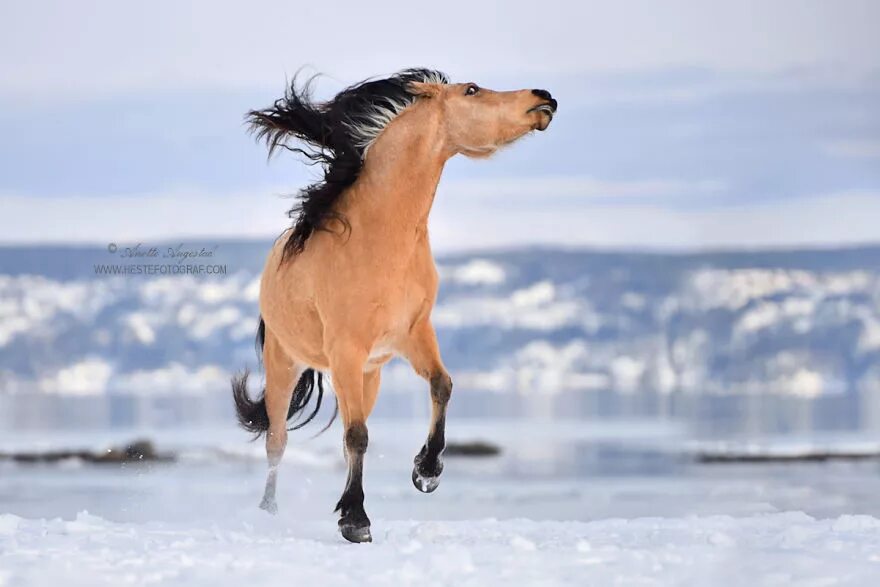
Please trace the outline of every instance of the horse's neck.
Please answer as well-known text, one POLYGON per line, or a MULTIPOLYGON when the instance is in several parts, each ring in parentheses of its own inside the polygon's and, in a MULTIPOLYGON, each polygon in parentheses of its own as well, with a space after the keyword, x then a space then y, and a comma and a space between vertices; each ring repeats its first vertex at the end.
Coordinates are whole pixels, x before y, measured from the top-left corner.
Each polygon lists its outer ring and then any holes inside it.
POLYGON ((440 139, 437 117, 429 108, 414 107, 391 123, 371 148, 364 168, 348 202, 348 215, 358 222, 362 230, 378 234, 390 244, 403 245, 409 241, 424 237, 437 186, 448 156, 440 139))

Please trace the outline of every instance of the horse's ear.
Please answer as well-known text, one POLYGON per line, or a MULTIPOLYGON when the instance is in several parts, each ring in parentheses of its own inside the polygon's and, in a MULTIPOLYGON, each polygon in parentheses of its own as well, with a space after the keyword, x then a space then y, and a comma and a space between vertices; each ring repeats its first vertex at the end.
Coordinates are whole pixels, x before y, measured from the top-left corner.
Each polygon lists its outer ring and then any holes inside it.
POLYGON ((415 96, 431 98, 439 95, 442 89, 441 84, 421 82, 410 82, 407 88, 410 93, 415 96))

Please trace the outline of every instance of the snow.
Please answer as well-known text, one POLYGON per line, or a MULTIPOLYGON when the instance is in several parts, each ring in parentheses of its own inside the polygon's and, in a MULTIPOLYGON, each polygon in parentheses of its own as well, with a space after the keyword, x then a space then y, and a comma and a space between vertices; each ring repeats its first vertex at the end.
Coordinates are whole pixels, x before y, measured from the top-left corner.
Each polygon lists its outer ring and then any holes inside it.
POLYGON ((527 287, 512 291, 508 297, 500 297, 496 295, 470 295, 439 303, 433 310, 432 319, 436 326, 451 328, 485 326, 495 326, 505 329, 514 329, 521 328, 545 332, 572 325, 582 324, 590 328, 595 327, 597 319, 587 300, 557 299, 557 290, 549 281, 541 281, 527 287))
MULTIPOLYGON (((815 299, 840 296, 873 288, 876 283, 876 277, 866 271, 846 271, 835 273, 817 273, 801 270, 793 270, 781 269, 749 269, 729 270, 707 269, 694 272, 691 279, 691 287, 696 297, 695 301, 700 307, 736 310, 743 308, 754 300, 770 298, 782 294, 790 294, 794 293, 815 299)), ((805 311, 806 306, 791 308, 796 312, 805 311)))
POLYGON ((781 385, 779 386, 782 391, 794 395, 798 395, 806 397, 817 397, 822 394, 825 387, 821 373, 806 368, 799 369, 787 379, 788 387, 781 385))
POLYGON ((141 312, 133 312, 125 318, 125 321, 135 337, 142 345, 148 346, 153 344, 157 338, 154 330, 150 324, 150 317, 141 312))
POLYGON ((201 526, 167 523, 114 523, 81 511, 71 520, 24 519, 8 514, 0 516, 0 584, 21 587, 58 585, 98 587, 104 585, 280 585, 300 584, 327 587, 347 585, 404 586, 453 585, 457 587, 496 585, 716 585, 874 585, 880 571, 880 520, 867 516, 845 516, 822 521, 798 512, 741 517, 719 516, 672 518, 611 519, 582 522, 511 520, 443 521, 382 520, 372 544, 352 545, 345 543, 330 524, 294 523, 254 514, 201 526))
POLYGON ((498 285, 504 282, 506 278, 505 272, 503 267, 489 260, 476 258, 462 265, 452 267, 440 265, 439 271, 443 279, 452 281, 467 285, 498 285))
MULTIPOLYGON (((204 340, 216 335, 219 330, 223 329, 236 324, 241 320, 242 316, 241 312, 234 306, 227 305, 215 309, 211 314, 205 315, 199 315, 190 326, 191 330, 191 336, 198 340, 204 340)), ((253 319, 251 319, 251 329, 255 330, 253 323, 253 319)))
POLYGON ((42 377, 40 384, 41 388, 48 393, 56 393, 70 395, 95 395, 104 393, 113 372, 113 366, 100 357, 90 357, 61 369, 51 376, 42 377))
POLYGON ((228 370, 216 364, 202 365, 192 368, 175 361, 154 369, 140 369, 123 373, 116 372, 113 365, 99 357, 91 357, 63 368, 51 375, 44 376, 40 382, 43 393, 59 394, 73 396, 94 396, 103 394, 110 390, 119 390, 132 394, 153 394, 158 390, 173 389, 178 393, 209 394, 228 386, 229 377, 228 370))
POLYGON ((645 371, 646 367, 643 361, 636 358, 623 355, 613 359, 610 365, 611 374, 616 383, 618 388, 623 392, 634 392, 638 388, 641 378, 645 371))
POLYGON ((136 585, 313 585, 428 586, 541 585, 873 585, 880 574, 880 483, 874 463, 761 465, 701 465, 683 460, 684 451, 791 453, 807 448, 845 451, 877 449, 880 439, 859 434, 716 442, 696 441, 677 428, 644 422, 498 422, 450 419, 448 437, 452 441, 490 439, 503 447, 502 456, 485 460, 448 457, 441 487, 431 495, 418 494, 409 480, 412 458, 424 439, 425 421, 371 420, 365 479, 367 510, 373 522, 373 544, 351 546, 339 537, 332 508, 346 478, 338 425, 311 441, 310 434, 293 433, 280 471, 279 516, 272 517, 257 509, 265 473, 263 447, 232 427, 72 432, 0 431, 0 448, 7 451, 110 446, 137 434, 155 439, 159 450, 175 450, 180 456, 178 463, 99 467, 78 462, 53 467, 0 463, 0 583, 1 587, 136 585))
POLYGON ((880 322, 873 321, 870 316, 863 316, 862 321, 862 332, 859 341, 858 349, 862 352, 867 353, 880 348, 880 322))
MULTIPOLYGON (((537 369, 543 369, 542 378, 564 391, 606 389, 627 393, 634 389, 697 395, 763 394, 821 400, 833 393, 877 388, 880 341, 880 278, 875 267, 853 268, 849 252, 833 262, 804 262, 801 270, 760 254, 742 259, 757 266, 713 267, 714 257, 687 261, 657 255, 655 268, 641 267, 625 256, 605 257, 591 253, 547 251, 536 257, 523 253, 488 253, 440 260, 441 286, 433 317, 451 371, 483 388, 507 392, 531 385, 537 369), (531 344, 546 347, 534 354, 531 344)), ((176 372, 178 362, 197 374, 219 364, 232 371, 254 363, 253 340, 257 324, 261 252, 256 260, 229 262, 233 273, 217 279, 181 275, 150 278, 56 278, 38 275, 0 275, 0 376, 5 390, 90 396, 127 391, 122 377, 139 371, 176 372), (94 358, 106 362, 93 379, 85 373, 94 358), (52 361, 33 362, 30 358, 51 348, 52 361), (97 383, 113 369, 103 389, 97 383)), ((155 393, 170 392, 158 379, 155 393)), ((209 377, 197 385, 203 389, 215 382, 209 377)))
POLYGON ((551 303, 556 296, 555 286, 550 281, 542 281, 525 288, 514 291, 511 295, 511 301, 515 307, 528 307, 551 303))
POLYGON ((172 362, 165 366, 154 369, 137 370, 129 373, 119 375, 111 380, 114 388, 124 390, 128 393, 149 395, 159 389, 174 389, 179 393, 198 393, 203 394, 214 393, 228 385, 229 376, 226 370, 217 365, 205 365, 192 369, 177 362, 172 362))

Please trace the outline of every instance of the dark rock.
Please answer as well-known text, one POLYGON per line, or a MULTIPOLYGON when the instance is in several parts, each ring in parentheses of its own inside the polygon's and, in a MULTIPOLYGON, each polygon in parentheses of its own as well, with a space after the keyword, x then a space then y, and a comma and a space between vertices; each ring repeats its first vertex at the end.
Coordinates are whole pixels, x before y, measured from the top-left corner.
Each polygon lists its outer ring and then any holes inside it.
POLYGON ((139 439, 120 447, 113 447, 102 452, 97 452, 82 450, 62 450, 39 452, 0 453, 0 460, 11 460, 18 463, 29 464, 51 464, 70 459, 80 459, 86 463, 107 464, 120 464, 150 462, 170 462, 175 460, 175 455, 168 453, 159 453, 151 441, 144 439, 139 439))
POLYGON ((444 453, 445 456, 462 457, 487 457, 498 456, 501 452, 501 448, 497 445, 484 441, 476 441, 454 442, 447 443, 444 453))

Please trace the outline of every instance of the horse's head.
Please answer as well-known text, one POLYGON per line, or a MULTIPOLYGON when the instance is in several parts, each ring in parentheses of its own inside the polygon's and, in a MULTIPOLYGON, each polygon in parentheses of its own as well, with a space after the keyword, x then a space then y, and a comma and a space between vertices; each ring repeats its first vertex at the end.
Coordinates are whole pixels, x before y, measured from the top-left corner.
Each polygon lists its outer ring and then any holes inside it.
POLYGON ((453 153, 462 153, 471 157, 487 157, 500 148, 535 130, 543 131, 548 127, 557 108, 557 102, 546 89, 532 89, 509 91, 495 91, 483 88, 473 83, 444 84, 413 82, 409 89, 417 95, 431 99, 442 110, 447 143, 453 153))

